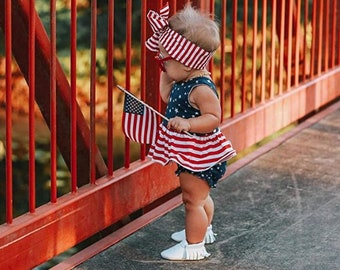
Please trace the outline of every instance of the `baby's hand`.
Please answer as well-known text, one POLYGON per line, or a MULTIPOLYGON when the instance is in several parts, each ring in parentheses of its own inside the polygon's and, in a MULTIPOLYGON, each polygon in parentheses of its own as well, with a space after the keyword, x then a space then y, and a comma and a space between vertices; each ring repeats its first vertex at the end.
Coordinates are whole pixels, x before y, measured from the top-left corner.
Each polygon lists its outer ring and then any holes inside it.
POLYGON ((171 118, 168 122, 168 129, 170 129, 174 130, 178 132, 190 131, 191 126, 189 121, 190 120, 179 117, 175 116, 177 117, 171 118))

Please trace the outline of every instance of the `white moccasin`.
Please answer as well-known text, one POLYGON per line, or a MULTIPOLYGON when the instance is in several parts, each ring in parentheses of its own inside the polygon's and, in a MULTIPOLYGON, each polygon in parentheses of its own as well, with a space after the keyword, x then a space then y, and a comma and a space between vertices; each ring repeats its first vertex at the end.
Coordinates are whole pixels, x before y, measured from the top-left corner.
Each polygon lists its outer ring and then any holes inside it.
POLYGON ((201 260, 205 258, 210 256, 210 255, 206 250, 203 242, 196 244, 190 244, 185 240, 184 240, 172 247, 161 252, 162 259, 163 258, 169 260, 201 260))

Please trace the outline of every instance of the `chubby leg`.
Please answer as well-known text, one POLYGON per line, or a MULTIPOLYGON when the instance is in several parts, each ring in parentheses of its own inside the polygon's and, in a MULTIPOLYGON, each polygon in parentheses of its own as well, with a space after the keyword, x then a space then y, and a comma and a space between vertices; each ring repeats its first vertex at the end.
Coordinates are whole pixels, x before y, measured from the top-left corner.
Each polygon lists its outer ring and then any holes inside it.
POLYGON ((204 208, 205 211, 207 215, 208 219, 208 225, 211 225, 213 219, 214 211, 214 203, 210 195, 208 195, 208 196, 205 203, 204 208))
POLYGON ((184 172, 180 174, 180 183, 182 191, 183 201, 185 208, 185 223, 186 239, 189 244, 193 244, 202 242, 204 238, 207 228, 210 223, 213 216, 213 202, 209 194, 210 188, 207 182, 196 177, 188 173, 184 172))

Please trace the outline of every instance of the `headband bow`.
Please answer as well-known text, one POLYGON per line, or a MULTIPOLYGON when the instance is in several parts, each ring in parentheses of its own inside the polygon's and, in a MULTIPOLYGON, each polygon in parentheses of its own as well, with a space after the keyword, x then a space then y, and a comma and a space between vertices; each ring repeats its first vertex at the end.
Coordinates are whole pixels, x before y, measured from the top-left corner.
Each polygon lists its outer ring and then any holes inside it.
POLYGON ((169 7, 168 3, 160 10, 160 14, 152 10, 149 11, 147 15, 150 25, 154 33, 146 42, 146 46, 149 50, 154 51, 159 51, 159 40, 161 36, 168 27, 169 7))
POLYGON ((172 58, 188 67, 195 69, 204 69, 210 60, 214 52, 209 52, 200 47, 173 30, 169 26, 168 20, 169 12, 169 7, 168 3, 161 9, 159 14, 151 9, 147 15, 150 25, 154 33, 145 43, 146 47, 151 51, 158 52, 159 50, 159 45, 162 45, 163 47, 172 58))

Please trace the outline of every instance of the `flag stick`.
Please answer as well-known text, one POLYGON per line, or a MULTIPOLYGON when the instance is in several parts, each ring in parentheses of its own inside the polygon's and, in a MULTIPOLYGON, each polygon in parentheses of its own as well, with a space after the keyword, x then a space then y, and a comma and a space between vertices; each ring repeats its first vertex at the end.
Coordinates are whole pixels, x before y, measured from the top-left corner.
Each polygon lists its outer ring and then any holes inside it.
MULTIPOLYGON (((117 85, 118 89, 122 91, 138 101, 139 102, 141 103, 155 113, 162 118, 167 121, 169 121, 169 118, 168 118, 160 113, 152 107, 141 100, 139 99, 131 93, 124 88, 119 85, 117 85)), ((192 134, 186 131, 184 131, 185 134, 190 136, 194 136, 192 134)))

